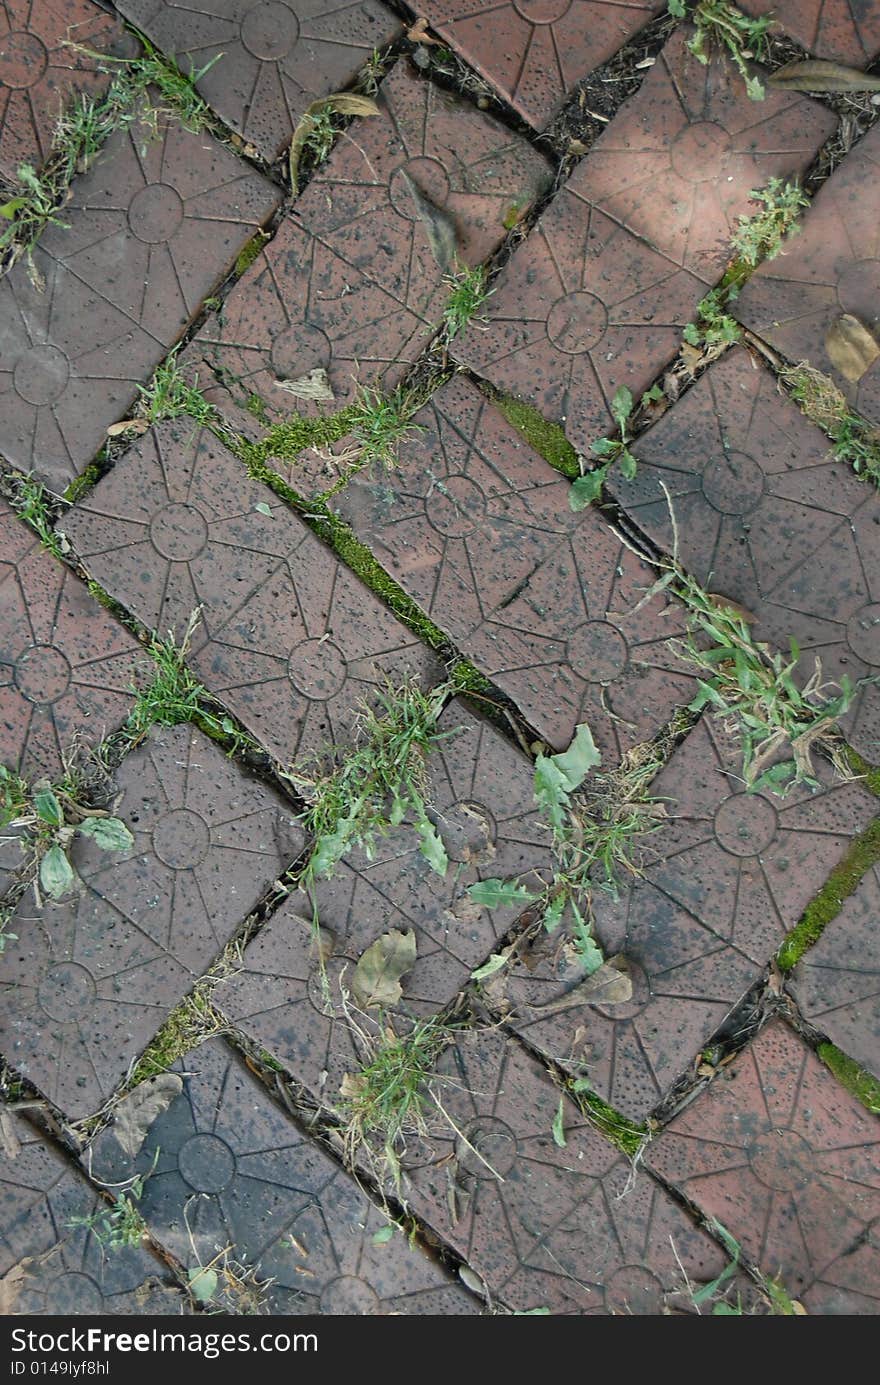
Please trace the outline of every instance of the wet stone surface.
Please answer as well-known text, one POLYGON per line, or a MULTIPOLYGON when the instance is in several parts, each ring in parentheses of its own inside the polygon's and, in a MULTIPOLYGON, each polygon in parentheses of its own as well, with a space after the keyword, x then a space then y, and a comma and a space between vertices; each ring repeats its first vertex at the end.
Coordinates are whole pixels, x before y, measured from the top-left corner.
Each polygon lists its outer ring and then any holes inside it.
POLYGON ((119 10, 185 71, 211 66, 197 81, 197 90, 216 113, 271 163, 287 144, 311 102, 350 87, 360 68, 400 32, 400 21, 377 0, 364 0, 325 7, 303 0, 232 0, 221 5, 202 0, 183 8, 169 0, 120 0, 119 10))
POLYGON ((848 0, 777 0, 771 7, 766 0, 742 0, 739 6, 746 14, 758 17, 772 11, 776 24, 775 29, 795 39, 815 57, 862 68, 880 53, 880 12, 874 3, 852 3, 848 0))
POLYGON ((0 1048, 13 1064, 70 1117, 79 1118, 96 1110, 113 1090, 172 1009, 216 957, 266 889, 297 855, 303 842, 286 806, 266 788, 248 779, 199 732, 181 727, 152 731, 143 746, 126 757, 115 777, 120 794, 115 810, 134 835, 133 847, 121 852, 102 851, 91 839, 76 838, 69 855, 82 886, 59 903, 36 909, 32 897, 24 896, 9 925, 18 940, 8 944, 0 961, 3 1018, 0 1024, 0 1048))
POLYGON ((0 498, 0 763, 31 779, 60 777, 64 757, 77 735, 94 745, 126 719, 142 659, 140 648, 130 634, 89 595, 83 583, 70 570, 43 549, 32 530, 0 498))
MULTIPOLYGON (((319 1313, 331 1315, 466 1314, 479 1311, 481 1305, 424 1252, 399 1233, 377 1245, 373 1237, 388 1221, 344 1171, 274 1103, 233 1052, 216 1039, 185 1055, 171 1070, 184 1074, 184 1091, 155 1122, 134 1165, 120 1147, 111 1128, 88 1151, 96 1174, 117 1180, 154 1167, 139 1207, 154 1234, 191 1269, 210 1263, 224 1247, 233 1247, 237 1263, 255 1271, 257 1280, 275 1280, 260 1296, 271 1312, 284 1315, 319 1313)), ((215 1264, 220 1277, 219 1300, 227 1311, 245 1311, 243 1298, 224 1288, 223 1256, 215 1264)))
POLYGON ((784 1025, 777 1021, 764 1031, 650 1146, 644 1162, 694 1199, 703 1212, 718 1219, 770 1277, 779 1273, 791 1296, 801 1300, 810 1314, 876 1314, 880 1288, 880 1252, 875 1235, 880 1206, 880 1148, 876 1120, 835 1081, 812 1052, 784 1025))
POLYGON ((601 993, 578 1003, 577 989, 587 979, 568 925, 525 944, 511 970, 490 979, 489 992, 494 1005, 530 1043, 576 1073, 587 1075, 599 1095, 629 1117, 643 1118, 706 1043, 731 1008, 759 975, 856 835, 873 818, 875 800, 857 784, 841 784, 822 769, 820 792, 796 791, 783 800, 743 793, 735 745, 704 721, 693 730, 652 785, 652 795, 664 801, 668 819, 642 841, 640 878, 620 880, 618 901, 600 888, 592 894, 596 933, 606 958, 622 954, 634 987, 630 1002, 603 1005, 601 993))
MULTIPOLYGON (((788 652, 792 636, 801 648, 804 681, 813 670, 817 654, 827 679, 876 677, 880 667, 880 495, 831 454, 828 438, 778 392, 776 380, 738 347, 716 362, 686 395, 637 443, 638 473, 633 481, 626 481, 614 470, 609 487, 616 500, 660 548, 670 553, 674 543, 670 504, 677 526, 680 562, 703 583, 740 604, 756 618, 755 635, 788 652)), ((880 760, 880 689, 868 684, 843 722, 853 745, 870 761, 880 760)))

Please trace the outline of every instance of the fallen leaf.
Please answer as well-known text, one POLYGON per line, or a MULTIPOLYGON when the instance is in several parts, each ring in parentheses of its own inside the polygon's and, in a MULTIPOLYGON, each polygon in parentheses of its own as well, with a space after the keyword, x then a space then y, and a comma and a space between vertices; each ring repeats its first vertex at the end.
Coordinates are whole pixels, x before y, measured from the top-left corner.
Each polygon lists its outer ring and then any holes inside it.
POLYGON ((320 402, 335 402, 335 396, 330 384, 326 369, 322 367, 317 367, 295 380, 278 380, 274 382, 276 388, 280 389, 301 400, 320 402))
POLYGON ((523 1006, 524 1010, 545 1016, 587 1004, 610 1006, 627 1003, 632 997, 633 987, 627 959, 620 953, 601 965, 576 987, 556 1000, 540 1006, 523 1006))
POLYGON ((343 1099, 354 1100, 358 1098, 363 1090, 364 1084, 364 1079, 362 1075, 346 1072, 341 1079, 339 1090, 339 1094, 343 1099))
POLYGON ((193 1298, 200 1302, 209 1302, 215 1295, 218 1285, 218 1279, 217 1272, 211 1268, 197 1266, 189 1269, 188 1274, 189 1288, 193 1298))
POLYGON ((176 1073, 166 1072, 155 1076, 141 1083, 125 1096, 116 1108, 113 1133, 119 1145, 131 1159, 137 1156, 151 1127, 159 1117, 183 1090, 182 1078, 176 1073))
POLYGON ((535 902, 539 896, 530 892, 516 879, 506 881, 500 878, 488 878, 467 886, 467 893, 476 903, 490 910, 505 907, 514 907, 520 904, 527 904, 535 902))
POLYGON ((694 346, 687 342, 683 342, 680 348, 680 357, 688 373, 692 375, 702 360, 703 353, 702 348, 694 346))
POLYGON ((441 40, 429 36, 427 32, 428 26, 428 20, 423 17, 418 17, 415 22, 406 32, 406 38, 411 42, 434 46, 441 46, 441 40))
POLYGON ((101 849, 111 851, 126 851, 134 844, 134 837, 125 823, 120 819, 113 817, 100 818, 94 817, 87 819, 78 826, 77 831, 82 835, 92 838, 101 849))
POLYGON ((827 61, 807 60, 789 63, 774 73, 767 79, 769 85, 796 91, 844 92, 867 91, 880 91, 880 79, 854 68, 827 61))
POLYGON ((298 169, 303 150, 315 124, 315 118, 319 111, 326 109, 334 110, 339 114, 365 117, 379 115, 379 108, 372 99, 355 93, 341 92, 314 101, 307 107, 294 132, 289 149, 288 163, 291 188, 294 193, 298 191, 298 169))
POLYGON ((505 951, 491 956, 487 962, 471 973, 471 979, 479 981, 486 979, 505 966, 509 958, 509 952, 505 951))
POLYGON ((466 1265, 460 1265, 458 1271, 459 1277, 464 1285, 473 1292, 484 1297, 488 1296, 485 1284, 480 1276, 466 1265))
POLYGON ((362 955, 355 969, 352 986, 355 999, 365 1009, 397 1005, 402 996, 400 978, 412 969, 416 959, 416 940, 414 930, 392 930, 379 937, 362 955))
POLYGON ((107 428, 106 433, 108 437, 115 437, 127 433, 132 433, 136 435, 140 435, 146 432, 150 425, 147 419, 137 418, 122 421, 111 425, 107 428))
POLYGON ((719 593, 706 593, 707 600, 718 609, 731 611, 745 623, 750 625, 756 623, 757 617, 733 599, 719 593))
POLYGON ((375 1232, 371 1239, 374 1245, 381 1245, 386 1243, 392 1239, 396 1227, 390 1223, 375 1232))
POLYGON ((560 1096, 558 1108, 552 1124, 552 1137, 557 1147, 561 1148, 565 1148, 567 1144, 564 1129, 565 1103, 564 1096, 560 1096))
POLYGON ((855 316, 844 314, 829 327, 825 340, 826 349, 832 364, 850 382, 858 382, 880 356, 880 344, 872 333, 855 316))
POLYGON ((431 250, 438 265, 443 273, 450 273, 457 266, 457 234, 454 220, 449 213, 435 205, 431 199, 417 186, 405 168, 401 168, 400 175, 409 190, 420 219, 424 226, 431 250))

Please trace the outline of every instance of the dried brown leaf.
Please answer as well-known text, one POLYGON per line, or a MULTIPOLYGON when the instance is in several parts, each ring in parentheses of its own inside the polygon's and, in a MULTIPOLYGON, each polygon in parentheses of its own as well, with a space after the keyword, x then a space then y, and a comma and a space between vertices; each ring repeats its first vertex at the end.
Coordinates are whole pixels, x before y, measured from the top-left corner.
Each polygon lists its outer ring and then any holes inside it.
POLYGON ((789 63, 768 77, 768 85, 796 91, 845 92, 868 91, 880 91, 880 79, 854 68, 827 61, 807 60, 789 63))
POLYGON ((442 46, 442 41, 428 35, 427 31, 428 27, 428 20, 423 17, 419 17, 411 27, 406 31, 406 38, 412 42, 432 46, 442 46))
POLYGON ((617 954, 605 962, 576 987, 558 999, 541 1006, 528 1006, 523 1008, 543 1016, 588 1004, 610 1006, 627 1003, 632 997, 633 987, 627 958, 622 954, 617 954))
POLYGON ((116 1108, 113 1130, 114 1136, 125 1153, 133 1159, 138 1154, 152 1125, 183 1090, 182 1078, 176 1073, 166 1072, 155 1076, 141 1083, 125 1096, 116 1108))
POLYGON ((365 117, 379 115, 379 107, 371 98, 354 93, 340 92, 314 101, 307 107, 294 132, 289 149, 288 162, 291 187, 294 193, 298 191, 298 170, 303 150, 315 124, 315 118, 320 110, 330 108, 339 114, 365 117))
POLYGON ((301 400, 320 402, 334 402, 335 396, 329 381, 326 369, 322 367, 317 367, 295 380, 278 380, 274 382, 275 387, 301 400))
POLYGON ((148 420, 141 418, 136 418, 118 422, 109 426, 106 431, 107 437, 114 437, 129 433, 139 436, 146 432, 150 426, 148 420))
POLYGON ((401 168, 400 174, 409 190, 420 219, 424 226, 431 250, 438 265, 443 273, 450 273, 455 269, 457 262, 457 234, 454 220, 450 214, 435 205, 431 199, 417 186, 405 168, 401 168))
POLYGON ((858 382, 880 355, 880 344, 872 333, 855 316, 844 314, 829 327, 825 340, 827 353, 835 368, 850 382, 858 382))
POLYGON ((380 936, 363 954, 355 967, 352 986, 356 1002, 365 1009, 397 1005, 402 996, 401 979, 414 965, 416 958, 416 940, 414 930, 392 930, 380 936))

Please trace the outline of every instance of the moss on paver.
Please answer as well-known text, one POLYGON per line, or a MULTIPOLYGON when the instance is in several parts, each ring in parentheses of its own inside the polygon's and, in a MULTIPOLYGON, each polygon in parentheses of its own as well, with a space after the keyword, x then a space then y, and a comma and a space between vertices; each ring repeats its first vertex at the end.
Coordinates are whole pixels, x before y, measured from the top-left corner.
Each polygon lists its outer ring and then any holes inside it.
POLYGON ((559 424, 549 421, 533 406, 522 400, 506 395, 497 395, 495 403, 504 416, 526 439, 531 446, 552 466, 563 474, 573 479, 581 474, 577 453, 559 424))
POLYGON ((851 844, 843 859, 832 872, 818 894, 810 903, 799 921, 788 935, 777 955, 777 963, 783 972, 791 971, 803 955, 819 938, 826 927, 839 913, 843 903, 854 891, 868 868, 880 859, 880 816, 851 844))
POLYGON ((829 1042, 818 1045, 818 1055, 846 1089, 851 1093, 874 1114, 880 1114, 880 1082, 859 1064, 829 1042))

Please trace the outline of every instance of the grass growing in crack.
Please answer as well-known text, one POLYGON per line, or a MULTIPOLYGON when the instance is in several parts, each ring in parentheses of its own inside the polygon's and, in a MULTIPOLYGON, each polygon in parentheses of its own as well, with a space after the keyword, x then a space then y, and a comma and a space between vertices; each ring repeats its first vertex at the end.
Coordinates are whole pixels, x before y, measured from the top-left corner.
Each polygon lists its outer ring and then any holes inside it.
POLYGON ((72 1229, 85 1229, 91 1232, 103 1248, 113 1250, 140 1246, 147 1232, 147 1226, 136 1204, 142 1199, 145 1183, 156 1166, 159 1154, 157 1149, 151 1169, 133 1179, 127 1189, 117 1191, 109 1205, 102 1205, 88 1216, 74 1216, 65 1224, 72 1229))
POLYGON ((880 488, 880 430, 862 419, 851 410, 844 395, 830 379, 807 363, 803 362, 780 372, 780 378, 807 417, 825 432, 831 440, 833 456, 851 468, 859 476, 880 488))
POLYGON ((799 230, 797 224, 801 211, 810 205, 799 184, 772 177, 765 188, 750 191, 750 199, 759 204, 759 210, 751 215, 740 215, 731 242, 740 266, 753 270, 762 260, 772 260, 781 252, 786 236, 799 230))
POLYGON ((351 431, 359 449, 361 463, 368 464, 377 461, 390 468, 396 463, 398 449, 402 441, 421 428, 413 422, 413 401, 404 393, 397 391, 389 395, 367 386, 361 386, 352 414, 351 431))
POLYGON ((177 347, 158 368, 148 386, 138 386, 141 402, 142 413, 151 425, 163 420, 188 416, 200 424, 209 424, 215 417, 214 407, 206 399, 198 387, 197 376, 193 383, 188 382, 177 361, 177 347))
MULTIPOLYGON (((700 0, 689 15, 696 31, 688 44, 689 49, 701 63, 708 64, 713 49, 726 52, 743 78, 749 98, 758 102, 764 99, 765 89, 759 77, 749 72, 748 59, 765 60, 770 56, 768 33, 773 21, 772 13, 754 19, 745 15, 724 0, 700 0)), ((686 0, 668 0, 668 11, 675 18, 684 18, 687 14, 686 0)))
POLYGON ((451 287, 444 309, 443 320, 449 341, 456 339, 471 323, 478 326, 487 320, 479 316, 479 310, 494 291, 487 287, 486 273, 482 265, 474 268, 461 268, 443 281, 451 287))
POLYGON ((153 638, 149 647, 153 662, 153 677, 146 687, 138 690, 124 732, 134 741, 141 739, 153 725, 173 726, 183 723, 194 723, 209 735, 227 743, 229 754, 249 746, 250 742, 229 717, 217 714, 211 709, 212 701, 209 693, 191 671, 185 661, 201 614, 197 611, 191 615, 181 640, 177 641, 172 630, 164 641, 153 638))
POLYGON ((62 555, 62 545, 59 536, 54 529, 55 518, 53 509, 54 501, 44 486, 33 477, 25 476, 17 481, 11 500, 12 507, 37 535, 43 547, 60 559, 62 555))

